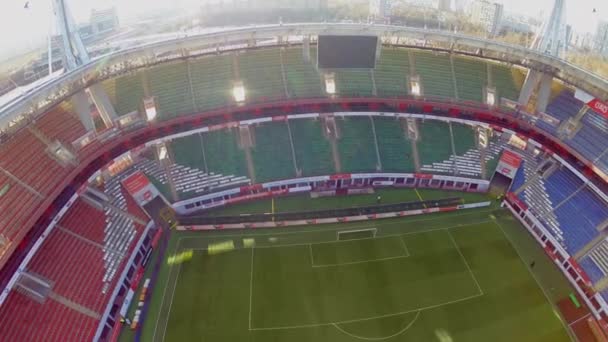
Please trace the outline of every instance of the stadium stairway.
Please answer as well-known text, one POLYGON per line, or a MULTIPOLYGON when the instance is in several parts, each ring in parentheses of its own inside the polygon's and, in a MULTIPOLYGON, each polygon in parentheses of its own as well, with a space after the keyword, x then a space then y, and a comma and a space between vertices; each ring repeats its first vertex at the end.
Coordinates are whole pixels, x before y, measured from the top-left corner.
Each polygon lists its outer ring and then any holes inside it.
POLYGON ((180 115, 193 113, 196 109, 193 94, 193 90, 189 82, 190 78, 188 66, 186 62, 178 62, 176 63, 164 64, 150 69, 148 74, 151 94, 156 97, 158 113, 160 119, 168 119, 176 117, 180 115))
POLYGON ((538 175, 537 171, 542 159, 538 156, 534 156, 531 151, 517 151, 522 157, 522 164, 516 175, 510 190, 515 193, 519 199, 526 203, 529 209, 550 231, 553 236, 561 245, 565 247, 565 243, 564 234, 557 218, 553 210, 554 204, 548 196, 543 178, 538 175))
POLYGON ((459 99, 471 101, 483 102, 483 97, 485 86, 487 83, 487 69, 486 64, 466 58, 460 57, 454 57, 453 60, 455 76, 458 92, 459 99))
MULTIPOLYGON (((250 184, 250 180, 246 176, 225 175, 213 173, 214 172, 206 173, 198 169, 178 164, 173 164, 168 167, 175 185, 175 190, 178 192, 181 199, 186 199, 195 197, 204 194, 232 187, 250 184)), ((161 166, 158 161, 143 158, 135 164, 135 167, 164 186, 159 191, 163 191, 164 196, 170 199, 170 194, 167 193, 168 187, 168 180, 167 175, 161 166)))
POLYGON ((297 164, 302 176, 311 176, 326 175, 335 173, 331 152, 331 147, 328 140, 324 137, 321 124, 319 120, 303 119, 297 119, 288 121, 294 145, 296 160, 297 164))
POLYGON ((383 172, 415 172, 415 166, 412 154, 412 145, 410 140, 406 138, 402 121, 394 118, 385 117, 373 117, 373 121, 375 126, 378 148, 383 172))
POLYGON ((519 95, 519 87, 517 86, 513 77, 512 68, 508 66, 501 64, 487 62, 490 67, 491 77, 493 82, 493 86, 496 88, 498 99, 502 98, 506 98, 517 102, 519 95))
POLYGON ((375 148, 376 144, 373 133, 370 127, 370 117, 365 116, 353 117, 336 118, 339 134, 338 147, 342 169, 349 172, 372 172, 377 171, 377 157, 375 148))
POLYGON ((435 96, 449 98, 455 98, 455 91, 453 81, 446 81, 446 75, 452 75, 452 69, 450 63, 449 56, 444 54, 436 54, 425 52, 412 52, 415 60, 415 70, 420 77, 424 96, 435 96))
POLYGON ((393 97, 404 96, 409 93, 408 88, 407 79, 409 75, 409 62, 406 50, 397 48, 382 48, 380 59, 377 62, 376 67, 373 71, 377 95, 381 97, 393 97))
POLYGON ((255 168, 256 182, 261 183, 276 180, 294 178, 296 174, 294 159, 291 147, 292 143, 287 126, 285 122, 268 122, 259 125, 253 126, 253 130, 255 137, 255 144, 251 150, 255 168))
POLYGON ((247 94, 248 98, 254 101, 268 101, 285 98, 285 86, 283 82, 281 63, 282 63, 279 49, 262 49, 243 52, 238 55, 240 75, 243 81, 247 94))
POLYGON ((231 83, 234 78, 232 70, 232 59, 228 56, 215 56, 211 57, 205 57, 189 60, 188 70, 190 77, 190 81, 197 110, 200 111, 213 109, 228 105, 233 102, 230 91, 233 85, 231 83))
MULTIPOLYGON (((285 48, 282 54, 283 67, 285 71, 286 84, 290 97, 299 98, 314 98, 324 96, 323 85, 321 81, 321 77, 311 61, 304 61, 303 52, 301 48, 285 48)), ((316 55, 316 49, 311 47, 311 58, 316 55)))

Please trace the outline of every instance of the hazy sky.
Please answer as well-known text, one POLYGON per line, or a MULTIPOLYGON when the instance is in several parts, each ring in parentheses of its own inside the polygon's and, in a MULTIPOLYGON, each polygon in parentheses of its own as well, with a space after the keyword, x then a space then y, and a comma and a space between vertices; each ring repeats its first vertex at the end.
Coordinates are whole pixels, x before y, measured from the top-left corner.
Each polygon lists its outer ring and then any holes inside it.
MULTIPOLYGON (((29 0, 29 9, 24 9, 24 5, 28 0, 3 0, 0 4, 0 31, 2 35, 0 41, 0 55, 4 55, 12 49, 26 47, 38 42, 46 35, 50 28, 52 19, 51 4, 52 0, 29 0)), ((92 8, 103 9, 116 6, 121 18, 130 17, 140 12, 145 8, 149 9, 185 7, 195 7, 207 0, 66 0, 78 22, 87 21, 92 8)), ((576 31, 587 32, 593 32, 600 16, 608 21, 608 0, 566 0, 568 21, 576 31), (592 14, 593 8, 597 8, 597 14, 592 14)), ((505 10, 509 12, 516 12, 537 17, 542 10, 547 17, 554 0, 497 0, 505 4, 505 10)))

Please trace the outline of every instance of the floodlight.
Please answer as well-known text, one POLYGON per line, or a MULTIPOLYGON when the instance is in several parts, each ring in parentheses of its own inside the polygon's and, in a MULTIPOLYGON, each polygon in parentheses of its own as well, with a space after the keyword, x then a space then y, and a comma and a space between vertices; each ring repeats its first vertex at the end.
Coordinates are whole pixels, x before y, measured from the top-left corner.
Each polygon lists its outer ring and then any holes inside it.
POLYGON ((241 81, 237 81, 234 85, 232 92, 233 94, 234 100, 238 103, 244 102, 246 98, 245 89, 243 84, 241 81))

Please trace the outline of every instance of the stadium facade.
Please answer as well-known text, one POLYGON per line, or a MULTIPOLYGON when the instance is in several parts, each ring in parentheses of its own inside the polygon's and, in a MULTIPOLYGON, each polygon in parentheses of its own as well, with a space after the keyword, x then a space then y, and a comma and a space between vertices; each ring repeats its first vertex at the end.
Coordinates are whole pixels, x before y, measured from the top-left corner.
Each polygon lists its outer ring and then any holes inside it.
POLYGON ((109 339, 116 330, 116 316, 129 288, 141 277, 138 271, 157 240, 153 222, 141 207, 150 203, 151 196, 161 198, 180 214, 256 198, 317 189, 354 189, 364 186, 425 187, 486 192, 495 181, 506 178, 510 184, 506 204, 555 260, 602 325, 608 323, 608 265, 605 229, 608 225, 608 198, 605 185, 608 178, 608 82, 565 61, 521 47, 450 33, 389 26, 314 23, 243 28, 148 44, 92 60, 2 107, 2 145, 0 149, 1 236, 2 294, 0 298, 0 327, 11 332, 0 340, 74 340, 109 339), (320 70, 316 67, 317 37, 321 34, 378 36, 381 41, 374 70, 320 70), (544 112, 532 112, 534 96, 526 106, 518 104, 525 76, 530 69, 552 77, 553 95, 544 112), (74 103, 73 95, 90 88, 103 89, 118 118, 109 122, 94 101, 88 105, 90 118, 83 120, 82 107, 74 103), (572 220, 583 212, 584 219, 572 220))

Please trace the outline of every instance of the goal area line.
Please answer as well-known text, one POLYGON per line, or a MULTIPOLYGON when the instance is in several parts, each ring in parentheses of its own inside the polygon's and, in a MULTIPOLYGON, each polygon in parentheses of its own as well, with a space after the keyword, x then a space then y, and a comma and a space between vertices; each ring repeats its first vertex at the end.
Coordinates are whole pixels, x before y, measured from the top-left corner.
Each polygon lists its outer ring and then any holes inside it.
MULTIPOLYGON (((320 263, 322 264, 315 263, 313 248, 314 243, 308 245, 309 249, 310 259, 312 268, 335 267, 368 263, 379 262, 398 259, 408 258, 410 254, 402 235, 396 236, 383 236, 378 239, 398 238, 403 249, 403 254, 386 257, 370 259, 359 260, 346 262, 332 263, 320 263)), ((373 238, 360 238, 362 239, 342 240, 335 241, 335 243, 354 241, 376 240, 373 238)), ((333 242, 326 242, 322 244, 329 244, 333 242)))

